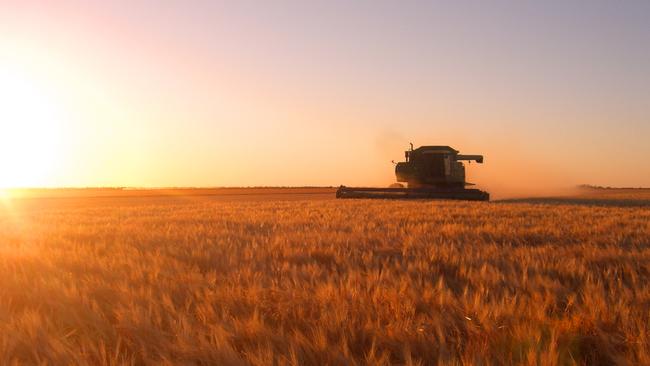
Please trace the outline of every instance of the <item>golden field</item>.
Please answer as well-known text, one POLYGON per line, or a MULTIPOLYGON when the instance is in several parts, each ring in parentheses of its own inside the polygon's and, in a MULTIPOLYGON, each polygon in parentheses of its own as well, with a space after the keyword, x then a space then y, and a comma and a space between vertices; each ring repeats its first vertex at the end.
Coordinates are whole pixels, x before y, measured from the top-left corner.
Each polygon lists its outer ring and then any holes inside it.
POLYGON ((475 365, 524 364, 539 365, 650 365, 650 205, 635 193, 630 196, 568 199, 489 202, 424 202, 312 199, 216 199, 212 197, 108 197, 4 199, 0 207, 0 364, 86 365, 157 364, 208 365, 475 365))

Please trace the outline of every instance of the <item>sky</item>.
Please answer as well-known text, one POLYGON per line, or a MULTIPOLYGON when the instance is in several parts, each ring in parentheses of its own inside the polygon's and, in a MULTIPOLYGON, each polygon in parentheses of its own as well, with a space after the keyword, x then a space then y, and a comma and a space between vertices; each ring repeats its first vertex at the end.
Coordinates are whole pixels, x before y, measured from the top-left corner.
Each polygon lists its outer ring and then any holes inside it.
POLYGON ((449 145, 467 154, 484 154, 485 164, 468 166, 468 180, 493 190, 573 186, 584 183, 608 186, 650 186, 650 2, 646 1, 243 1, 0 1, 0 186, 135 186, 139 187, 218 186, 390 185, 395 179, 391 160, 400 161, 409 142, 419 145, 449 145))

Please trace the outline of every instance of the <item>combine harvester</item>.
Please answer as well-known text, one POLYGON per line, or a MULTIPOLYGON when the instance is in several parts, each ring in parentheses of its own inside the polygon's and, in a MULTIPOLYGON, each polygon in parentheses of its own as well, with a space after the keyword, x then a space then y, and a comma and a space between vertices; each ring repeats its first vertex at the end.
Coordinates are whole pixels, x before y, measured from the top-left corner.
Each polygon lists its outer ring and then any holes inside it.
POLYGON ((464 187, 474 184, 465 181, 465 168, 462 161, 475 161, 483 164, 483 155, 462 155, 456 150, 448 146, 422 146, 414 150, 412 144, 410 150, 404 152, 406 161, 397 163, 395 169, 397 181, 407 183, 407 188, 400 184, 393 185, 389 188, 351 187, 341 186, 336 193, 336 198, 377 198, 384 199, 388 198, 411 199, 443 199, 489 201, 489 193, 476 189, 469 189, 464 187))

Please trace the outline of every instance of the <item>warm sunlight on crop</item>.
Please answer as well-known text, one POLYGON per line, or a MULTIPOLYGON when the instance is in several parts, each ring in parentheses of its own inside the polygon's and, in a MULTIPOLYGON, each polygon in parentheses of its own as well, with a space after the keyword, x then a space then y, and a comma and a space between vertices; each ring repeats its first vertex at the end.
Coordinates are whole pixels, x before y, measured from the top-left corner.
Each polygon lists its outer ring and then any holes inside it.
POLYGON ((49 180, 57 162, 61 157, 61 142, 62 114, 52 95, 41 85, 26 74, 10 68, 0 68, 0 187, 29 186, 41 186, 51 184, 49 180))

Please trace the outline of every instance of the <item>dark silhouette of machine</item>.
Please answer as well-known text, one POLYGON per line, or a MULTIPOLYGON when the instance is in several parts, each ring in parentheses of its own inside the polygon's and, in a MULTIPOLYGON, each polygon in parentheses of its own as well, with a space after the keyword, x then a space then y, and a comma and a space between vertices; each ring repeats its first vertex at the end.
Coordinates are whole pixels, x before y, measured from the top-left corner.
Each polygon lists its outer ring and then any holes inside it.
POLYGON ((456 150, 448 146, 422 146, 414 150, 412 144, 410 150, 405 152, 405 161, 396 164, 395 169, 397 181, 407 183, 407 188, 400 184, 393 185, 389 188, 351 187, 341 186, 336 193, 336 198, 403 198, 426 199, 447 199, 489 201, 489 193, 476 189, 469 189, 465 187, 472 184, 465 181, 465 167, 462 161, 475 161, 483 164, 483 155, 462 155, 456 150))

